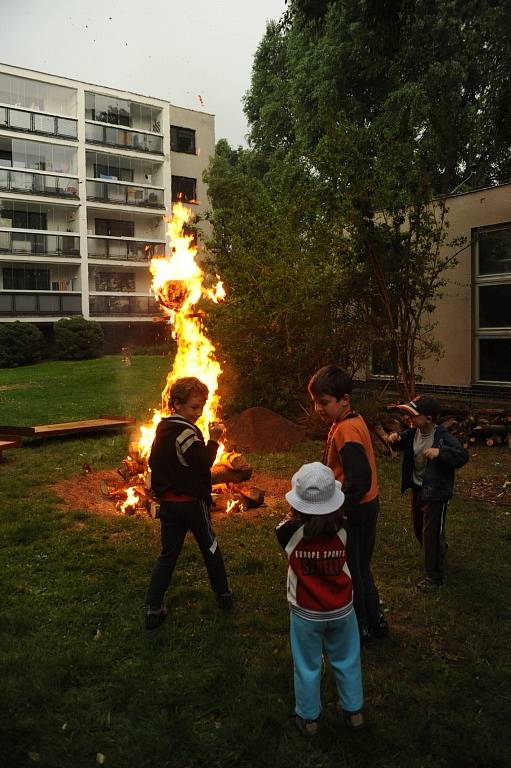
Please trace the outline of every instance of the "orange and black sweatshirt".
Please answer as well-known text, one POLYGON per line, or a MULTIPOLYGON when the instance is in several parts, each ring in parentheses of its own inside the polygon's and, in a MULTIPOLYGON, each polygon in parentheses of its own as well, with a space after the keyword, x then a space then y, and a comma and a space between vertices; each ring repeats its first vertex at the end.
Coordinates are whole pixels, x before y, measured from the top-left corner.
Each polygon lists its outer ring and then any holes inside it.
POLYGON ((332 424, 327 439, 323 459, 323 463, 331 468, 335 476, 342 484, 345 497, 344 511, 347 518, 351 523, 356 523, 357 511, 360 505, 369 503, 375 500, 379 493, 375 457, 371 439, 366 423, 362 417, 351 409, 332 424))

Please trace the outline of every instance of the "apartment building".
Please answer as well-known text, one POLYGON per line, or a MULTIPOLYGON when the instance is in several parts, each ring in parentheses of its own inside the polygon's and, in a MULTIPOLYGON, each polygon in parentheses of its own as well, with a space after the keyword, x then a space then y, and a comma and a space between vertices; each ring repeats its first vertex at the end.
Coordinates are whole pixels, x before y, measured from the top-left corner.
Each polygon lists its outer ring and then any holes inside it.
POLYGON ((207 201, 202 175, 214 150, 214 116, 178 107, 162 100, 0 64, 0 321, 25 320, 46 328, 60 318, 79 315, 102 322, 105 328, 121 333, 143 323, 148 328, 159 311, 150 292, 149 259, 165 252, 165 219, 173 201, 180 200, 198 214, 205 210, 207 201))

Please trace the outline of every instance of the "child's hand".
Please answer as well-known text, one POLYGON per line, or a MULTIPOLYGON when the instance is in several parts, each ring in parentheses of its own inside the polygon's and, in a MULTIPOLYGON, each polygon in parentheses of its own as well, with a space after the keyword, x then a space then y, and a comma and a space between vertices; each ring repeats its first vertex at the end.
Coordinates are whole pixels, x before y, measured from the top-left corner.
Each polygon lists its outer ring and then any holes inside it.
POLYGON ((395 432, 391 432, 387 437, 387 442, 391 444, 395 443, 401 439, 401 435, 399 433, 395 432))
POLYGON ((423 456, 428 459, 432 460, 438 458, 440 451, 438 448, 436 448, 430 447, 432 448, 428 448, 423 451, 423 456))
POLYGON ((209 439, 214 441, 219 442, 225 432, 225 425, 221 422, 210 422, 209 427, 209 439))

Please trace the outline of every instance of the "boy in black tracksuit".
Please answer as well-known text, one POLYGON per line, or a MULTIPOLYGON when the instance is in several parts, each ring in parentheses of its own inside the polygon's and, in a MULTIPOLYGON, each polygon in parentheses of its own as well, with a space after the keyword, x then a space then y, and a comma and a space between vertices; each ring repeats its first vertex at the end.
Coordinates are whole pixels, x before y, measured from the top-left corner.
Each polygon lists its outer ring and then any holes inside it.
POLYGON ((403 451, 402 476, 402 491, 412 488, 412 513, 415 536, 423 548, 425 576, 416 586, 423 591, 435 590, 443 581, 443 563, 447 546, 445 539, 445 523, 448 501, 452 498, 455 470, 461 467, 468 461, 469 455, 456 438, 444 428, 435 424, 440 412, 440 403, 433 397, 419 397, 408 403, 397 407, 408 415, 414 427, 399 433, 390 433, 388 440, 396 450, 403 451))
POLYGON ((222 555, 210 520, 211 490, 211 470, 218 448, 218 441, 224 430, 222 424, 209 424, 210 439, 206 445, 201 431, 195 423, 201 415, 208 396, 208 389, 202 382, 194 377, 180 378, 170 387, 169 404, 173 412, 170 416, 161 420, 157 428, 149 459, 151 474, 151 486, 160 504, 160 516, 162 551, 154 566, 146 598, 147 609, 146 629, 156 629, 168 615, 163 600, 188 530, 192 532, 199 546, 205 562, 211 585, 221 607, 230 608, 231 596, 222 555))

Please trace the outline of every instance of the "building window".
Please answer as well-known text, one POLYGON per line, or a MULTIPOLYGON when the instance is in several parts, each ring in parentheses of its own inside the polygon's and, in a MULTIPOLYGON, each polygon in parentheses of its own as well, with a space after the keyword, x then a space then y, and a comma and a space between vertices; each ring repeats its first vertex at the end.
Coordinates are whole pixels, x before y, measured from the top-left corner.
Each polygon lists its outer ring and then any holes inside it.
POLYGON ((48 229, 47 222, 47 214, 39 212, 31 211, 7 209, 0 209, 0 222, 2 226, 18 229, 25 229, 44 230, 48 229))
POLYGON ((50 290, 50 274, 49 269, 41 269, 25 267, 19 267, 3 267, 2 271, 3 277, 3 286, 4 290, 50 290))
POLYGON ((97 271, 95 274, 95 290, 100 291, 113 292, 134 291, 136 290, 135 281, 135 273, 127 272, 117 272, 111 271, 107 272, 101 271, 97 271))
POLYGON ((475 233, 475 331, 476 361, 475 380, 482 383, 502 383, 511 384, 511 313, 509 309, 511 302, 511 224, 486 230, 480 230, 475 233))
POLYGON ((131 169, 124 167, 99 164, 94 164, 94 177, 98 179, 108 179, 125 181, 129 182, 133 182, 134 178, 134 173, 131 169))
POLYGON ((381 378, 389 378, 393 377, 394 371, 389 352, 389 345, 381 342, 375 342, 372 346, 370 358, 370 368, 371 376, 381 378))
POLYGON ((171 126, 171 147, 172 151, 190 154, 196 154, 195 130, 177 126, 171 126))
POLYGON ((172 201, 177 203, 177 201, 189 203, 197 203, 196 194, 196 187, 197 183, 195 178, 176 176, 172 175, 172 201))
POLYGON ((95 234, 97 235, 117 237, 134 237, 134 231, 135 227, 134 222, 119 220, 115 220, 95 219, 95 234))

